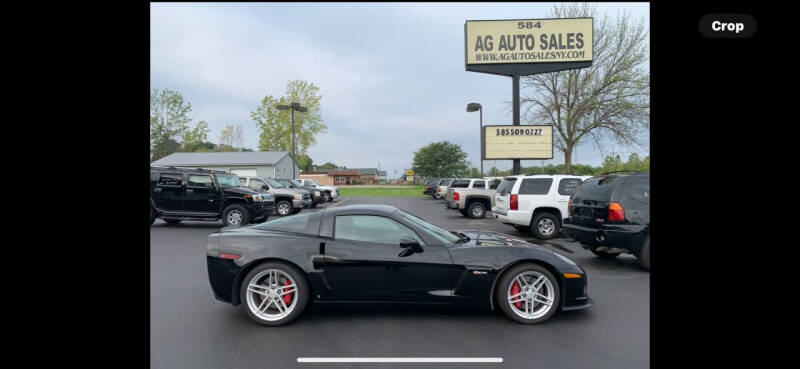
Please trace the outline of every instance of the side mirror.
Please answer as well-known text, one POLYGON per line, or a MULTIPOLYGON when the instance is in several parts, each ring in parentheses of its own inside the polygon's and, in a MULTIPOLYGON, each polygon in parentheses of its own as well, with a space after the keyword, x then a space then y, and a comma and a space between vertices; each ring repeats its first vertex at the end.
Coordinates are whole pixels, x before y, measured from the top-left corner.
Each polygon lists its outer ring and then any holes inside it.
POLYGON ((264 190, 268 190, 270 189, 269 185, 265 184, 260 187, 264 190))
POLYGON ((400 247, 404 249, 400 256, 407 256, 411 254, 416 252, 418 253, 423 251, 422 247, 419 245, 418 241, 410 237, 403 237, 399 242, 400 247))

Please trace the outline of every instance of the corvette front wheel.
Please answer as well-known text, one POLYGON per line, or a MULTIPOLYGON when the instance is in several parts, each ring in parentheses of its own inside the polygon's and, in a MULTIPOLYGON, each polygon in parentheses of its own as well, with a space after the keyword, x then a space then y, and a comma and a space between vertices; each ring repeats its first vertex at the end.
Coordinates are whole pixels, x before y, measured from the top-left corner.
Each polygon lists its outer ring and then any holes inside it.
POLYGON ((496 288, 497 303, 501 310, 511 319, 517 322, 527 324, 536 324, 544 322, 551 318, 558 309, 560 301, 560 292, 558 282, 552 274, 541 265, 527 263, 515 266, 504 273, 496 288))
POLYGON ((307 302, 309 294, 307 284, 303 276, 295 269, 283 263, 275 262, 269 262, 257 266, 250 271, 244 279, 240 291, 240 295, 245 314, 256 323, 266 326, 278 326, 287 324, 296 318, 303 310, 307 302))

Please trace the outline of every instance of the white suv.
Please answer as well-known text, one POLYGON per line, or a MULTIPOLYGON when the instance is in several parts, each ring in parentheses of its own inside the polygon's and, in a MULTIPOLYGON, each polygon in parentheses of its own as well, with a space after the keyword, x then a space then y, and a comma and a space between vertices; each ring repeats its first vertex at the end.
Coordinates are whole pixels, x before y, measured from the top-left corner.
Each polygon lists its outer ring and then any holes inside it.
POLYGON ((533 236, 539 239, 550 239, 557 236, 564 218, 568 217, 568 204, 571 196, 582 182, 592 176, 564 175, 519 175, 504 178, 503 182, 499 185, 495 194, 495 206, 491 207, 495 218, 502 223, 513 225, 520 230, 529 228, 533 236))

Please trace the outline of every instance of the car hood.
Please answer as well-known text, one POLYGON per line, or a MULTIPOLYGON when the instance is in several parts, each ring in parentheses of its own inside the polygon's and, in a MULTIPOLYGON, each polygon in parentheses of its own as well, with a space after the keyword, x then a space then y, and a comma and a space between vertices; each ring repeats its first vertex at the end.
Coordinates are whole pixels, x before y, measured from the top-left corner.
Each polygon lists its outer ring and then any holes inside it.
POLYGON ((481 246, 520 246, 536 248, 546 250, 545 248, 529 242, 523 239, 510 235, 492 231, 472 230, 455 230, 468 236, 471 240, 462 245, 481 246))
POLYGON ((225 187, 227 188, 223 188, 223 190, 226 194, 237 195, 243 195, 247 194, 249 195, 260 194, 260 193, 248 187, 225 187))

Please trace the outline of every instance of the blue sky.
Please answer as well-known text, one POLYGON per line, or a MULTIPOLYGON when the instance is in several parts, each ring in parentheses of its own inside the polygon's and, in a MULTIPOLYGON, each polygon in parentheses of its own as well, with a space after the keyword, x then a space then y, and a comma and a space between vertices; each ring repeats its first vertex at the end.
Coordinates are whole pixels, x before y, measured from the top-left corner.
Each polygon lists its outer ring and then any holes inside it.
MULTIPOLYGON (((511 124, 511 78, 464 71, 463 28, 466 19, 509 19, 546 17, 553 3, 151 3, 150 50, 150 88, 177 90, 192 104, 192 125, 201 119, 209 122, 211 142, 218 142, 220 132, 227 124, 242 125, 246 147, 257 150, 258 132, 249 115, 266 95, 281 96, 287 82, 296 79, 308 80, 319 86, 322 97, 322 116, 329 132, 317 137, 317 145, 309 149, 309 154, 318 165, 329 161, 352 168, 381 166, 392 178, 411 166, 414 151, 432 142, 447 140, 461 145, 473 166, 480 165, 479 114, 465 112, 466 103, 479 101, 484 107, 484 124, 511 124)), ((634 17, 644 19, 649 29, 649 5, 645 3, 598 3, 598 12, 612 15, 628 9, 634 17)), ((578 163, 597 165, 603 160, 599 151, 587 142, 580 146, 577 155, 578 163)), ((631 152, 648 155, 649 148, 615 146, 615 151, 626 156, 631 152)), ((563 164, 563 154, 556 150, 554 159, 544 163, 563 164)), ((511 161, 496 161, 498 169, 511 168, 511 161)), ((485 161, 484 167, 487 171, 495 162, 485 161)), ((524 161, 523 166, 541 163, 524 161)))

